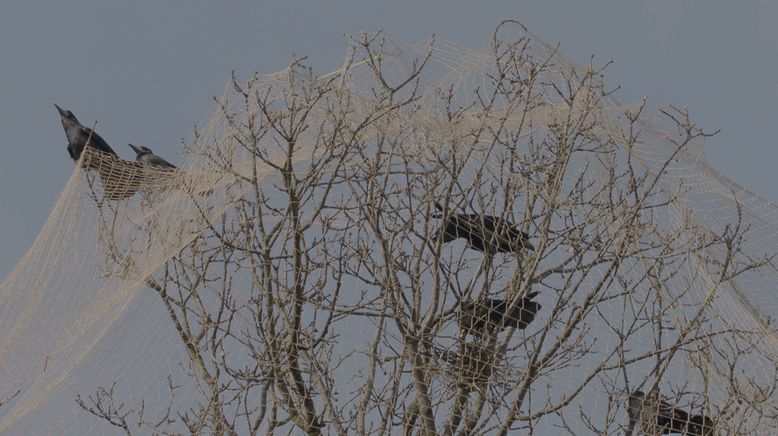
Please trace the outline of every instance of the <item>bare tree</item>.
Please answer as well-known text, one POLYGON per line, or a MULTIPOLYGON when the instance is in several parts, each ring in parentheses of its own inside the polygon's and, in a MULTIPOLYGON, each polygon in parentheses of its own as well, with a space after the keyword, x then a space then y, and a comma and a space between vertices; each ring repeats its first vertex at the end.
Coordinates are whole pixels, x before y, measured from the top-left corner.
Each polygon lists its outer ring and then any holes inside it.
MULTIPOLYGON (((202 233, 145 282, 160 297, 188 358, 181 372, 170 375, 168 408, 152 412, 140 405, 126 409, 117 390, 101 388, 78 405, 130 434, 136 427, 162 433, 271 434, 291 432, 353 434, 468 434, 558 431, 608 433, 636 429, 626 420, 630 392, 675 393, 676 405, 702 407, 727 434, 746 434, 774 418, 768 386, 722 363, 754 358, 760 340, 756 330, 721 321, 718 292, 745 272, 772 266, 772 255, 747 255, 741 247, 749 229, 741 220, 715 230, 701 223, 682 203, 689 188, 667 174, 705 133, 692 123, 687 112, 671 107, 659 113, 674 130, 660 138, 645 122, 647 105, 614 108, 613 92, 603 82, 604 67, 573 68, 514 23, 502 23, 495 32, 489 53, 472 54, 480 69, 477 75, 434 76, 445 51, 434 44, 413 52, 379 34, 355 36, 352 53, 340 74, 317 78, 300 60, 271 80, 257 76, 243 84, 233 78, 237 106, 222 103, 222 114, 229 127, 228 144, 202 152, 214 165, 246 189, 217 219, 201 213, 202 233), (507 230, 528 235, 531 243, 508 250, 495 249, 507 230), (185 384, 197 393, 184 398, 176 392, 185 384), (438 230, 453 222, 463 235, 438 230), (481 315, 466 315, 462 307, 481 307, 481 315)), ((101 207, 106 261, 123 275, 137 270, 133 257, 116 242, 111 229, 121 208, 101 207)))

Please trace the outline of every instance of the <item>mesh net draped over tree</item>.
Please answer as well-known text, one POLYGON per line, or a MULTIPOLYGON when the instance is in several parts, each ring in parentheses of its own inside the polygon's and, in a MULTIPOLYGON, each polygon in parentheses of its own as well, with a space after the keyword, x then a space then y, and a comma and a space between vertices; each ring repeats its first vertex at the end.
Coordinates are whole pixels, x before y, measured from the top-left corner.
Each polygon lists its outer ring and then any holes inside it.
POLYGON ((515 22, 499 24, 487 49, 472 51, 438 39, 413 46, 378 33, 356 36, 340 72, 318 77, 298 61, 280 73, 232 82, 187 146, 187 162, 177 171, 133 164, 86 149, 35 243, 0 288, 0 431, 10 434, 289 434, 429 434, 586 433, 661 432, 659 417, 668 410, 696 417, 720 434, 768 434, 776 429, 776 270, 773 257, 778 246, 778 207, 732 182, 708 166, 700 146, 706 136, 682 109, 621 104, 603 80, 604 67, 574 65, 515 22), (643 391, 638 412, 627 408, 631 393, 643 391))

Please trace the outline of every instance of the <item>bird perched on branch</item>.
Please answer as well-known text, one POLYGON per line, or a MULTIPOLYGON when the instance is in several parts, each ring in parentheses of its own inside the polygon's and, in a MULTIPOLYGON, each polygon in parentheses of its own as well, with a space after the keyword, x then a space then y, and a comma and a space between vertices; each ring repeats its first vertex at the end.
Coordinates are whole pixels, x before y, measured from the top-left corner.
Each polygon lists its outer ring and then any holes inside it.
POLYGON ((142 163, 164 168, 176 169, 177 167, 164 159, 154 154, 151 149, 147 147, 128 144, 136 153, 136 161, 142 163))
MULTIPOLYGON (((71 111, 66 110, 55 104, 61 118, 62 125, 65 131, 68 142, 67 150, 71 158, 75 161, 79 160, 85 147, 89 146, 104 153, 118 157, 116 153, 101 136, 92 129, 82 125, 71 111)), ((91 161, 89 167, 97 168, 99 166, 91 161)))
POLYGON ((484 331, 485 326, 489 325, 500 330, 510 327, 524 329, 533 321, 537 313, 541 309, 541 304, 532 300, 539 292, 532 292, 520 300, 512 310, 508 311, 509 301, 497 299, 489 299, 483 302, 468 300, 462 302, 460 310, 459 321, 460 328, 467 333, 484 331))
MULTIPOLYGON (((533 246, 529 241, 529 235, 521 230, 514 224, 503 218, 489 215, 471 214, 462 214, 453 212, 447 217, 440 215, 434 217, 446 219, 442 226, 433 234, 436 239, 442 235, 444 243, 460 238, 466 239, 471 248, 487 253, 504 252, 517 252, 523 249, 534 250, 533 246)), ((443 213, 443 207, 435 201, 435 207, 443 213)))
POLYGON ((714 435, 714 424, 712 419, 702 414, 698 415, 691 415, 685 411, 674 407, 668 403, 659 399, 659 393, 657 389, 652 396, 646 396, 642 391, 638 390, 629 395, 627 403, 627 409, 629 420, 627 434, 631 435, 634 429, 639 426, 640 430, 646 434, 659 434, 680 433, 686 435, 714 435))

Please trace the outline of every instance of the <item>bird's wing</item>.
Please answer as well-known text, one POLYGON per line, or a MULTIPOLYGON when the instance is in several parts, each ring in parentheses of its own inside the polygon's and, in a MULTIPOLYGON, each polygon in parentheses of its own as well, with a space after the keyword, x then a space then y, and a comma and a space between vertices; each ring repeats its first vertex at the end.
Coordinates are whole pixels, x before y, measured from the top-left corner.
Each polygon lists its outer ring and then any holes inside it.
POLYGON ((523 247, 533 252, 535 248, 530 242, 530 236, 528 233, 521 231, 519 227, 513 224, 510 224, 511 239, 515 240, 518 239, 523 247))
POLYGON ((469 215, 473 222, 479 225, 483 225, 489 229, 494 230, 499 226, 501 226, 502 219, 489 215, 469 215))
POLYGON ((470 232, 469 227, 462 227, 456 220, 452 220, 440 226, 440 228, 434 233, 436 241, 442 232, 443 243, 446 243, 457 239, 461 237, 465 237, 470 232))
POLYGON ((467 233, 487 240, 491 239, 495 229, 495 217, 477 214, 452 214, 450 219, 454 222, 457 228, 467 233))
POLYGON ((677 413, 679 410, 674 408, 673 406, 666 402, 660 400, 657 410, 651 412, 656 414, 657 425, 665 429, 673 429, 677 426, 679 421, 677 413))
POLYGON ((489 310, 495 311, 503 313, 505 312, 507 307, 508 301, 500 299, 488 299, 487 303, 489 310))
POLYGON ((530 236, 524 232, 515 224, 503 218, 489 215, 468 215, 469 219, 474 222, 483 223, 483 226, 495 232, 498 238, 507 238, 512 242, 520 242, 522 247, 534 251, 534 246, 529 242, 530 236))
POLYGON ((80 152, 79 151, 74 145, 69 143, 67 146, 67 149, 68 153, 73 160, 76 161, 78 160, 80 156, 80 152))
POLYGON ((525 232, 522 231, 519 226, 511 222, 506 220, 500 219, 500 226, 506 228, 511 235, 512 238, 520 238, 525 241, 529 240, 530 236, 525 232))
POLYGON ((158 156, 154 155, 149 155, 144 157, 143 161, 153 165, 169 168, 177 168, 176 166, 170 163, 164 159, 158 156))
POLYGON ((93 147, 103 152, 119 156, 117 154, 109 145, 98 133, 93 131, 92 129, 86 128, 86 135, 89 139, 89 144, 93 147))
POLYGON ((475 222, 481 223, 488 228, 502 234, 507 232, 511 238, 522 237, 525 239, 529 239, 529 237, 526 233, 522 232, 518 226, 505 218, 488 215, 470 215, 475 222))

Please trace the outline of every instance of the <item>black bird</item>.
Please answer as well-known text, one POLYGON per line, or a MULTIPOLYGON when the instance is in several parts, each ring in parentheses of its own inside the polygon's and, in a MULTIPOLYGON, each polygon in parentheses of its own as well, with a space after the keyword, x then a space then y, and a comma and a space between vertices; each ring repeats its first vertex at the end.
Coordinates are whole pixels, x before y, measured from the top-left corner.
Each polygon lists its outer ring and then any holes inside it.
POLYGON ((668 403, 659 399, 658 391, 651 397, 647 397, 642 391, 638 390, 629 395, 627 406, 629 421, 627 433, 630 436, 637 425, 644 434, 660 434, 679 433, 687 435, 694 435, 705 436, 714 434, 714 424, 712 419, 704 415, 691 415, 685 411, 674 407, 668 403))
POLYGON ((539 293, 533 292, 524 297, 508 314, 507 311, 510 301, 495 299, 489 299, 483 302, 468 300, 462 302, 460 310, 459 323, 461 330, 468 332, 483 331, 487 324, 493 328, 503 329, 511 327, 522 329, 526 328, 534 319, 542 304, 531 300, 539 293))
POLYGON ((140 163, 152 165, 165 168, 176 169, 177 167, 160 157, 155 155, 152 150, 147 147, 128 144, 136 153, 136 161, 140 162, 140 163))
MULTIPOLYGON (((466 239, 470 247, 477 250, 490 253, 501 252, 517 252, 523 249, 534 250, 533 246, 529 241, 529 235, 521 231, 517 226, 506 219, 489 215, 451 213, 444 224, 434 234, 435 238, 440 237, 441 231, 444 243, 460 238, 466 239)), ((443 212, 443 207, 436 202, 435 206, 439 211, 443 212)), ((443 216, 436 216, 437 219, 443 216)))
MULTIPOLYGON (((116 153, 101 136, 89 128, 82 125, 71 111, 66 110, 55 104, 61 118, 62 125, 65 131, 68 142, 67 150, 70 156, 74 161, 78 161, 84 149, 84 147, 88 145, 93 148, 102 152, 119 157, 116 153)), ((93 164, 89 166, 98 167, 93 164)))

